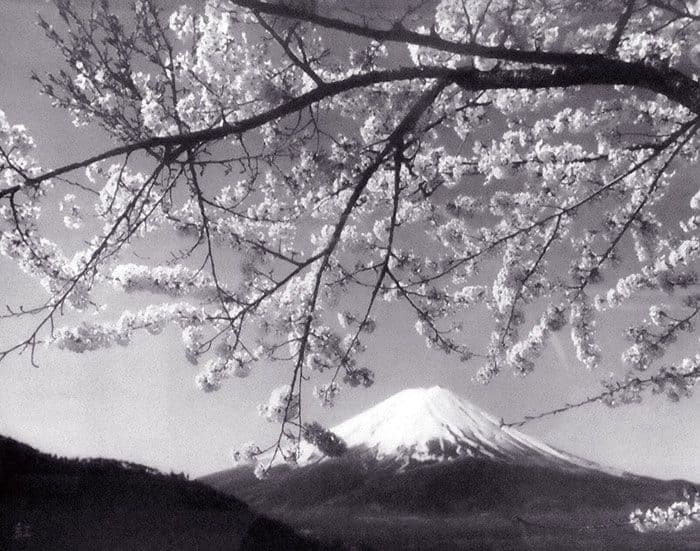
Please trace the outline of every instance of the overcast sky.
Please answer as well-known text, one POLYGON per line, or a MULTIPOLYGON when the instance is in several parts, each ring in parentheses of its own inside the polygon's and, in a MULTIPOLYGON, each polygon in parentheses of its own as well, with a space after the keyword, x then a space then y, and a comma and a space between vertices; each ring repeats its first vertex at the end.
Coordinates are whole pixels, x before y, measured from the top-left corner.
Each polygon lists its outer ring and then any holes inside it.
MULTIPOLYGON (((0 365, 0 432, 51 452, 75 456, 106 456, 136 461, 160 468, 200 475, 230 466, 228 452, 233 444, 254 439, 263 445, 275 436, 276 427, 255 415, 255 404, 264 400, 271 388, 288 380, 288 365, 259 366, 246 380, 230 379, 218 393, 204 394, 194 386, 195 369, 184 358, 178 332, 171 330, 158 337, 140 337, 128 348, 78 355, 42 348, 39 368, 32 368, 27 357, 11 357, 0 365)), ((534 374, 524 379, 505 373, 485 388, 471 380, 479 364, 466 366, 455 359, 426 349, 414 331, 411 313, 393 304, 380 307, 379 327, 362 362, 376 371, 376 383, 370 390, 348 390, 333 410, 325 411, 309 403, 305 412, 329 427, 406 387, 443 385, 508 422, 600 392, 600 380, 619 365, 623 328, 632 320, 646 314, 649 298, 641 294, 600 327, 605 355, 604 368, 590 373, 578 364, 565 330, 547 351, 534 374)), ((584 458, 647 475, 700 481, 700 423, 700 397, 696 396, 675 405, 660 397, 648 398, 643 404, 611 410, 599 404, 529 424, 521 430, 584 458)), ((52 13, 44 2, 28 0, 0 0, 0 106, 11 121, 24 123, 38 143, 37 157, 45 167, 59 166, 105 149, 109 144, 97 130, 72 128, 68 114, 51 108, 49 100, 38 95, 37 84, 29 81, 29 73, 56 67, 58 58, 35 24, 35 10, 52 13)), ((35 283, 27 281, 9 261, 0 258, 0 305, 32 304, 42 292, 35 283)), ((1 342, 23 339, 30 328, 29 322, 3 322, 1 342)), ((467 325, 468 330, 486 335, 487 325, 474 318, 467 325)), ((697 336, 686 341, 685 352, 697 347, 697 336)), ((110 310, 116 318, 120 311, 112 304, 110 310)))

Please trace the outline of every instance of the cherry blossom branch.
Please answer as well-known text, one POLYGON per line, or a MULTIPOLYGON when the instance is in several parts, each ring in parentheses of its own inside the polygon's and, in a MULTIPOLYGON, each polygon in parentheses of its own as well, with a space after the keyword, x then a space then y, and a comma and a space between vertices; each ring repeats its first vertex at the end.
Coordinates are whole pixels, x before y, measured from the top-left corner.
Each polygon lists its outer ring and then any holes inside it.
POLYGON ((696 21, 700 21, 700 14, 694 14, 687 10, 682 10, 673 5, 669 2, 660 0, 646 0, 649 5, 656 7, 663 10, 671 12, 679 18, 688 19, 696 21))
POLYGON ((662 177, 675 158, 683 148, 693 137, 700 127, 700 123, 693 121, 694 124, 688 129, 683 132, 688 132, 677 144, 668 157, 657 171, 642 199, 631 214, 627 218, 621 229, 604 252, 598 259, 596 266, 589 272, 589 276, 584 279, 577 288, 576 296, 578 297, 592 280, 590 275, 594 270, 598 271, 609 258, 617 246, 632 224, 638 217, 658 186, 662 177))
POLYGON ((596 395, 585 398, 577 402, 567 403, 562 406, 537 414, 525 416, 522 420, 506 423, 501 420, 501 427, 520 427, 532 421, 537 420, 555 415, 579 408, 586 405, 614 399, 616 395, 629 389, 644 389, 655 385, 659 385, 667 381, 682 380, 690 380, 700 377, 700 366, 687 373, 667 372, 645 378, 634 378, 624 382, 618 381, 610 385, 609 389, 596 395))
POLYGON ((529 280, 534 274, 558 236, 559 229, 563 214, 559 214, 555 220, 554 226, 550 234, 546 240, 536 260, 531 265, 527 272, 520 283, 515 297, 512 302, 506 324, 501 332, 500 341, 500 347, 504 347, 512 326, 518 302, 523 298, 523 292, 529 280))
POLYGON ((437 274, 422 279, 418 282, 411 282, 411 286, 430 282, 439 279, 452 272, 466 263, 476 259, 491 251, 506 242, 523 234, 527 234, 533 230, 561 216, 570 215, 574 213, 583 206, 600 197, 621 183, 630 176, 662 154, 666 149, 699 123, 700 117, 697 117, 685 123, 656 147, 654 147, 651 154, 640 161, 636 162, 627 170, 602 185, 594 192, 566 207, 559 207, 556 213, 546 216, 526 226, 517 229, 496 239, 486 247, 465 257, 454 259, 446 269, 437 274))
POLYGON ((329 384, 324 393, 323 402, 329 401, 329 394, 342 368, 347 371, 347 361, 359 339, 360 334, 367 326, 377 297, 389 270, 389 265, 393 252, 393 245, 397 224, 397 215, 400 202, 401 186, 401 170, 403 163, 403 155, 402 146, 395 148, 394 157, 394 184, 392 206, 389 224, 388 235, 385 254, 381 263, 378 267, 379 273, 372 288, 370 299, 363 316, 344 354, 339 363, 329 384))
POLYGON ((630 19, 634 10, 636 0, 627 0, 623 12, 617 22, 615 28, 615 30, 606 50, 606 55, 613 56, 618 48, 626 26, 630 19))
POLYGON ((289 59, 298 67, 302 70, 319 86, 321 86, 325 84, 322 78, 316 73, 308 62, 299 58, 292 50, 289 45, 288 41, 281 37, 269 23, 256 12, 255 17, 258 22, 274 39, 280 46, 289 59))
POLYGON ((630 77, 639 84, 664 95, 685 106, 695 113, 700 114, 700 85, 679 71, 671 69, 662 69, 639 63, 629 63, 601 54, 585 54, 581 53, 515 49, 477 44, 473 42, 467 43, 452 42, 443 38, 434 32, 427 34, 411 31, 398 22, 391 29, 377 29, 338 19, 323 16, 308 10, 299 9, 284 3, 270 3, 257 0, 233 0, 233 4, 258 12, 301 20, 330 29, 341 31, 383 42, 397 42, 416 45, 466 56, 476 56, 528 64, 551 65, 585 68, 604 80, 606 74, 630 77))
MULTIPOLYGON (((110 239, 115 235, 122 224, 129 216, 133 215, 133 210, 144 193, 148 194, 155 184, 162 170, 166 167, 166 163, 161 163, 156 168, 115 220, 111 227, 91 254, 81 270, 67 282, 67 286, 62 290, 59 297, 46 304, 47 313, 34 328, 30 335, 22 341, 5 349, 0 351, 0 363, 12 353, 19 350, 21 352, 27 349, 31 350, 31 362, 33 366, 37 366, 34 360, 34 354, 38 341, 39 332, 49 323, 53 329, 53 317, 63 306, 70 295, 80 282, 87 276, 90 271, 94 271, 96 265, 104 253, 108 248, 110 239)), ((150 215, 167 193, 167 188, 152 207, 150 212, 140 218, 135 224, 128 228, 126 233, 115 246, 115 251, 120 248, 139 227, 148 219, 150 215)), ((171 186, 176 181, 177 177, 172 180, 171 186)))
POLYGON ((449 82, 445 79, 441 79, 422 94, 389 136, 386 144, 374 161, 363 171, 336 224, 327 244, 319 255, 321 262, 314 278, 314 286, 306 307, 306 315, 301 335, 299 340, 297 357, 291 379, 290 390, 290 398, 286 403, 279 436, 270 463, 272 464, 279 450, 284 431, 285 424, 289 416, 290 408, 295 388, 300 387, 303 375, 303 367, 312 323, 314 318, 317 301, 324 273, 329 265, 331 256, 335 250, 350 216, 371 178, 392 151, 400 151, 403 146, 405 137, 415 126, 422 115, 432 104, 449 82))
POLYGON ((411 296, 411 292, 406 288, 396 276, 390 268, 386 273, 392 281, 396 289, 416 313, 420 322, 426 323, 431 333, 427 337, 430 342, 434 342, 443 350, 447 352, 455 352, 461 355, 462 359, 466 360, 478 355, 473 353, 465 347, 457 344, 443 335, 450 331, 442 331, 436 325, 432 317, 424 310, 423 310, 411 296))
MULTIPOLYGON (((205 209, 205 205, 203 199, 203 194, 199 184, 196 170, 193 163, 194 154, 190 151, 188 154, 188 163, 192 185, 197 198, 197 202, 201 217, 207 249, 205 263, 209 261, 210 270, 214 283, 218 300, 221 307, 227 318, 231 319, 231 314, 227 303, 231 298, 230 294, 225 291, 219 280, 217 272, 212 241, 209 218, 205 209)), ((237 326, 231 320, 228 325, 235 337, 235 341, 232 347, 235 351, 240 345, 245 348, 241 340, 241 334, 244 318, 242 315, 237 326)))
MULTIPOLYGON (((525 69, 481 71, 469 67, 456 69, 441 67, 407 67, 382 71, 371 71, 319 86, 276 107, 262 113, 234 123, 223 123, 219 126, 185 134, 158 136, 116 147, 78 162, 71 163, 42 174, 25 179, 24 186, 34 186, 51 179, 109 158, 142 150, 165 148, 164 161, 167 165, 188 149, 197 145, 241 134, 260 127, 267 123, 294 113, 322 100, 351 90, 376 84, 415 79, 441 79, 459 84, 463 89, 473 91, 493 89, 518 88, 531 89, 588 85, 640 85, 663 94, 655 80, 660 75, 645 75, 646 66, 626 64, 625 69, 605 66, 586 65, 549 69, 532 68, 525 69)), ((696 88, 697 104, 687 105, 693 94, 686 87, 676 86, 675 93, 666 95, 700 114, 700 85, 693 83, 696 88)), ((15 185, 0 190, 0 198, 16 193, 23 186, 15 185)))

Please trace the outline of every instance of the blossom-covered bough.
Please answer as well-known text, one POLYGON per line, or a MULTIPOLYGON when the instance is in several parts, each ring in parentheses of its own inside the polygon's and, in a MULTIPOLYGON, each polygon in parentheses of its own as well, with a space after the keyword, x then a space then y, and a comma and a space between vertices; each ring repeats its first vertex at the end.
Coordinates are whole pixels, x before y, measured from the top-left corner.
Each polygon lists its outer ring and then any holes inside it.
POLYGON ((700 502, 697 491, 690 492, 685 488, 684 493, 685 500, 676 502, 665 509, 657 506, 653 509, 647 509, 646 513, 638 509, 629 514, 630 523, 637 532, 671 532, 680 530, 687 527, 700 520, 700 502))
MULTIPOLYGON (((328 0, 211 0, 198 9, 183 6, 171 14, 161 13, 155 0, 136 0, 131 24, 114 16, 106 2, 96 1, 88 8, 56 0, 60 19, 40 24, 68 63, 59 73, 34 77, 56 105, 69 111, 76 126, 99 124, 115 142, 114 148, 54 169, 41 168, 31 157, 33 142, 26 129, 0 118, 0 251, 46 288, 46 302, 9 311, 5 319, 35 315, 34 331, 1 353, 34 352, 40 341, 78 352, 128 344, 137 332, 159 333, 169 323, 181 328, 186 358, 204 366, 196 382, 205 391, 216 390, 228 376, 246 377, 257 360, 290 362, 289 384, 275 390, 260 412, 282 426, 271 455, 294 459, 303 436, 332 453, 343 447, 331 434, 302 420, 302 386, 313 377, 318 381, 312 394, 330 406, 343 386, 370 386, 375 374, 357 362, 374 327, 378 301, 403 302, 416 314, 416 329, 428 345, 477 364, 476 376, 485 383, 504 369, 529 374, 553 333, 568 327, 580 362, 591 369, 602 360, 595 320, 639 292, 659 292, 658 305, 626 332, 631 344, 621 359, 630 368, 626 379, 609 381, 601 394, 536 417, 600 400, 612 405, 639 400, 644 389, 684 397, 700 377, 700 354, 660 368, 657 363, 682 333, 691 333, 700 307, 696 269, 700 248, 700 192, 690 173, 699 156, 700 86, 692 60, 700 22, 699 6, 681 1, 468 0, 413 3, 398 12, 359 15, 328 0), (66 310, 89 311, 104 287, 161 297, 160 301, 112 319, 87 318, 77 325, 56 326, 66 310), (471 342, 463 322, 469 310, 494 320, 490 343, 471 342), (133 249, 145 241, 167 250, 158 266, 134 263, 133 249), (63 232, 88 245, 72 253, 54 237, 63 232), (58 212, 47 219, 66 224, 61 232, 39 221, 41 211, 58 212), (668 194, 683 202, 668 216, 668 194), (665 293, 683 297, 665 307, 665 293)), ((252 458, 266 451, 250 444, 235 455, 252 458)))

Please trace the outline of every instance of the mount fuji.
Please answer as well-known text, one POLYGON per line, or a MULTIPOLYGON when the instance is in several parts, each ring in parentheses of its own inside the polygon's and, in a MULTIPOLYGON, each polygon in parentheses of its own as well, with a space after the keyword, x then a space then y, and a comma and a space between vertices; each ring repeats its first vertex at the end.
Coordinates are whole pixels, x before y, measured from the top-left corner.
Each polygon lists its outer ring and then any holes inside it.
POLYGON ((631 510, 675 502, 689 482, 656 480, 605 467, 558 450, 520 432, 503 426, 496 418, 444 388, 406 389, 330 429, 347 443, 347 451, 339 458, 326 457, 312 445, 303 446, 297 469, 282 465, 273 468, 270 478, 257 481, 250 467, 239 467, 207 476, 201 480, 312 536, 361 549, 691 549, 691 541, 699 541, 700 529, 662 535, 636 534, 626 522, 631 510))
MULTIPOLYGON (((453 460, 461 458, 481 459, 533 465, 551 466, 569 470, 593 469, 619 475, 624 473, 559 451, 516 430, 505 427, 496 418, 467 401, 461 399, 449 390, 437 386, 427 389, 422 388, 406 389, 331 429, 337 435, 343 439, 351 452, 379 460, 395 460, 404 466, 453 460)), ((302 447, 300 461, 304 465, 325 459, 323 454, 310 445, 302 447)))

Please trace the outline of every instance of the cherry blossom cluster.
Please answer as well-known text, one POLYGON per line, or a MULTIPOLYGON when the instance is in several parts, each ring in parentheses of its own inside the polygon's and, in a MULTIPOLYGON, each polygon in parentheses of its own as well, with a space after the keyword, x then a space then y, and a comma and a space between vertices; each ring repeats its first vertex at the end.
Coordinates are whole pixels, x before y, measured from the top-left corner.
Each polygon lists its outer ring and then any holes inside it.
POLYGON ((640 509, 633 511, 629 516, 629 521, 636 531, 644 533, 647 532, 671 532, 680 530, 700 521, 700 501, 696 495, 692 498, 688 498, 688 500, 675 502, 667 508, 655 507, 644 512, 640 509))
POLYGON ((10 124, 4 111, 0 110, 0 187, 24 186, 25 178, 38 174, 41 170, 30 155, 35 147, 35 143, 24 124, 10 124))
POLYGON ((283 385, 273 390, 270 394, 268 402, 258 406, 258 413, 270 422, 280 422, 297 418, 299 413, 299 395, 294 393, 290 385, 283 385))
MULTIPOLYGON (((246 378, 250 373, 254 363, 257 359, 256 351, 242 349, 237 346, 233 337, 230 336, 216 344, 214 352, 214 357, 207 362, 204 368, 196 377, 196 383, 199 388, 208 392, 220 389, 222 380, 232 377, 246 378)), ((203 333, 201 330, 194 333, 186 334, 183 330, 183 341, 185 345, 185 352, 188 359, 193 363, 197 363, 199 356, 203 353, 204 345, 203 333)))
POLYGON ((232 450, 231 457, 236 464, 247 464, 252 463, 261 452, 260 448, 255 444, 251 442, 247 442, 232 450))
POLYGON ((337 396, 340 392, 340 386, 334 381, 330 383, 314 386, 313 395, 320 402, 323 407, 333 407, 337 396))
POLYGON ((131 264, 123 264, 116 267, 112 272, 111 276, 113 283, 127 293, 140 292, 148 292, 176 297, 186 295, 196 295, 206 299, 216 295, 217 291, 215 284, 211 276, 201 273, 195 273, 183 266, 161 266, 155 267, 131 264))
POLYGON ((340 456, 346 451, 347 447, 346 443, 338 436, 333 432, 326 429, 316 422, 304 424, 302 433, 303 439, 313 445, 326 456, 333 457, 340 456))
POLYGON ((603 386, 607 389, 600 397, 601 401, 612 408, 626 404, 642 402, 642 394, 645 389, 650 388, 654 394, 665 394, 671 401, 676 402, 691 395, 693 388, 700 379, 700 353, 694 356, 685 358, 676 365, 665 366, 659 369, 657 373, 647 378, 642 378, 633 371, 628 371, 623 380, 618 380, 613 377, 602 381, 603 386))
POLYGON ((136 312, 124 311, 116 321, 111 323, 90 322, 84 321, 78 326, 57 328, 54 332, 52 343, 59 348, 79 353, 107 348, 117 345, 124 346, 130 343, 135 332, 140 330, 144 330, 152 335, 160 334, 167 324, 173 323, 186 329, 200 327, 209 317, 203 309, 184 302, 182 303, 167 303, 160 305, 150 305, 144 309, 136 312))
POLYGON ((545 314, 541 318, 539 323, 532 328, 526 338, 513 345, 508 352, 508 363, 518 372, 522 374, 527 374, 535 368, 535 362, 540 356, 550 334, 559 330, 566 325, 566 319, 561 309, 555 306, 551 306, 545 314))

